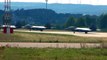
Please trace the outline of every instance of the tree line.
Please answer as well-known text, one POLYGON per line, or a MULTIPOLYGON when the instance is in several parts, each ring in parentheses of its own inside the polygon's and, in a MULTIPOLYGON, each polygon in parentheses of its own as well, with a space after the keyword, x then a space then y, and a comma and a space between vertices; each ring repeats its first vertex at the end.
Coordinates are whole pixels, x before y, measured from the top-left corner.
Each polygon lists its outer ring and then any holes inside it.
POLYGON ((96 29, 101 29, 103 31, 107 31, 107 14, 102 14, 101 16, 97 16, 93 15, 94 16, 89 15, 85 15, 79 18, 76 18, 72 16, 68 18, 69 19, 65 22, 64 27, 66 28, 71 26, 80 27, 84 27, 92 29, 94 31, 96 31, 96 29))
MULTIPOLYGON (((28 24, 35 25, 40 25, 44 26, 42 25, 46 26, 50 28, 50 27, 54 27, 56 29, 64 29, 71 26, 82 27, 87 27, 93 29, 93 30, 100 29, 103 31, 107 31, 107 14, 103 14, 99 16, 93 15, 88 15, 78 14, 62 13, 57 13, 54 11, 50 9, 31 9, 27 10, 21 9, 17 9, 18 10, 14 10, 12 13, 12 22, 11 24, 18 26, 20 29, 23 25, 24 26, 28 24)), ((2 25, 3 17, 2 19, 3 13, 3 12, 4 11, 0 10, 0 25, 2 25)))

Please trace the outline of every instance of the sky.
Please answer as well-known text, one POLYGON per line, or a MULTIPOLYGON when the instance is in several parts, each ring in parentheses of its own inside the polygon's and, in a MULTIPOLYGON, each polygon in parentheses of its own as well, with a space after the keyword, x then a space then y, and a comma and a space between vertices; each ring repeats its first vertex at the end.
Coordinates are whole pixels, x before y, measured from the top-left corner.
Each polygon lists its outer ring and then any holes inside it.
MULTIPOLYGON (((98 5, 107 5, 107 0, 48 0, 48 3, 57 3, 70 4, 85 4, 98 5)), ((45 0, 10 0, 13 2, 45 2, 45 0)), ((3 2, 5 0, 0 0, 0 2, 3 2)))

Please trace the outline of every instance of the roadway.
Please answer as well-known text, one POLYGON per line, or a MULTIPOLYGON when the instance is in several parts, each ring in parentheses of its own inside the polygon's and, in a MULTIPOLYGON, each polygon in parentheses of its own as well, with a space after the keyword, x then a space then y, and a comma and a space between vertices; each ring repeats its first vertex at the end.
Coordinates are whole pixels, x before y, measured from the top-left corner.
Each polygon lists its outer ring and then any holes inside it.
POLYGON ((101 44, 99 43, 31 43, 17 42, 0 42, 0 46, 14 47, 23 48, 94 48, 101 47, 101 44))

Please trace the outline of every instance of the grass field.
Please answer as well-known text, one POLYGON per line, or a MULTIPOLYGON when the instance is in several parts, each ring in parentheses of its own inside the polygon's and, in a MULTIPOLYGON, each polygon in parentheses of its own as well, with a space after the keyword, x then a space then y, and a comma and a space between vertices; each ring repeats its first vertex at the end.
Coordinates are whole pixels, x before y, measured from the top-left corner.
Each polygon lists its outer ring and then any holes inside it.
POLYGON ((0 33, 0 42, 43 42, 56 43, 94 43, 107 42, 107 38, 101 37, 103 38, 99 37, 82 37, 70 35, 64 35, 52 34, 38 33, 31 33, 25 32, 27 33, 23 32, 16 32, 16 33, 9 35, 5 35, 7 34, 0 33))
POLYGON ((31 48, 8 48, 4 49, 0 49, 0 60, 107 60, 107 49, 57 49, 53 48, 55 49, 51 48, 46 48, 42 49, 36 48, 35 49, 31 48))

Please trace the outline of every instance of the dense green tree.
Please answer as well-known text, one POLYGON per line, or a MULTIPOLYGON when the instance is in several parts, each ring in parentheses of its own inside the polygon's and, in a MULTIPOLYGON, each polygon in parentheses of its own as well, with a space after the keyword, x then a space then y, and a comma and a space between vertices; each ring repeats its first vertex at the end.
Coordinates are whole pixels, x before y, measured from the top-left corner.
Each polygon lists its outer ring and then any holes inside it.
POLYGON ((103 15, 101 15, 99 19, 99 24, 101 29, 107 29, 107 14, 103 15))
POLYGON ((18 28, 22 28, 22 26, 24 26, 28 23, 26 22, 23 20, 24 21, 20 21, 16 22, 16 27, 18 28))
POLYGON ((79 18, 70 17, 65 24, 66 27, 72 26, 79 27, 86 27, 92 29, 92 31, 96 31, 96 30, 98 26, 98 22, 97 24, 98 20, 97 22, 97 16, 92 15, 94 16, 86 15, 84 16, 83 16, 79 18))
POLYGON ((86 27, 89 27, 92 31, 96 31, 96 30, 98 26, 98 25, 97 21, 98 23, 97 19, 98 17, 94 15, 93 16, 87 15, 85 16, 84 16, 86 20, 85 23, 86 27))
POLYGON ((83 17, 79 18, 78 18, 76 22, 76 26, 79 27, 86 27, 86 23, 85 25, 86 19, 83 17))
POLYGON ((67 27, 71 26, 75 26, 76 20, 76 18, 72 17, 70 17, 66 22, 64 26, 67 28, 67 27))
POLYGON ((46 23, 45 25, 46 29, 51 29, 52 26, 51 23, 46 23))
POLYGON ((4 11, 0 10, 0 24, 4 23, 3 22, 3 12, 4 11))
POLYGON ((83 16, 86 18, 86 22, 85 23, 87 27, 90 27, 92 24, 94 20, 90 15, 85 15, 87 16, 83 16))

